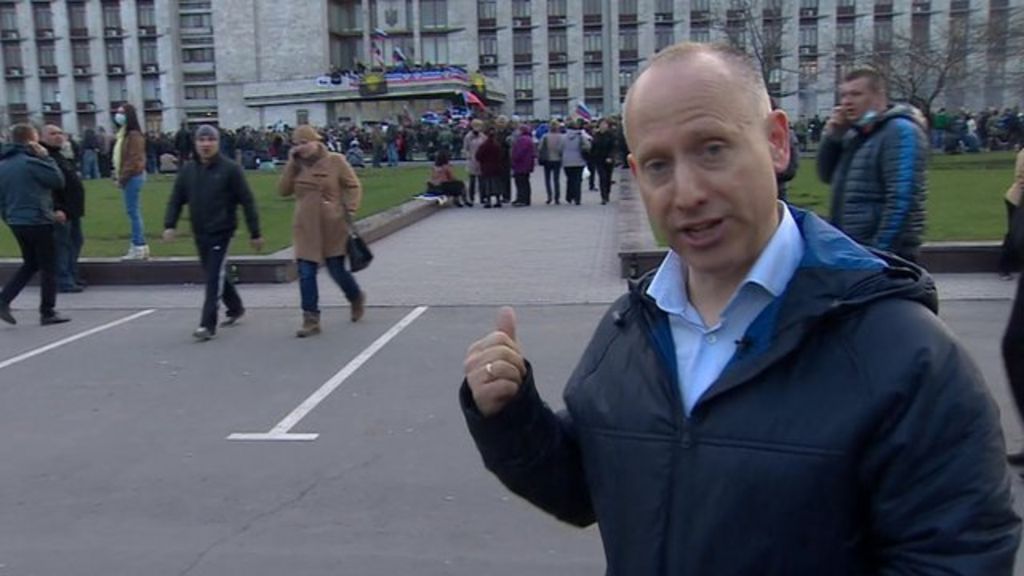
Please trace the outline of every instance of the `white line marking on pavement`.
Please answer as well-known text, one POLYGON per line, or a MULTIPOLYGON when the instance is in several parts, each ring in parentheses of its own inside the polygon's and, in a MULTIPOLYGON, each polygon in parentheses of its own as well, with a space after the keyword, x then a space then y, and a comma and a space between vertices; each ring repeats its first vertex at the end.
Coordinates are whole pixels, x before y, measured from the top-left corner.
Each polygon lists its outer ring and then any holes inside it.
POLYGON ((382 348, 426 311, 429 307, 421 306, 412 311, 364 350, 268 432, 264 433, 233 433, 228 436, 227 440, 257 440, 262 441, 289 440, 311 441, 319 437, 318 433, 294 434, 288 432, 320 403, 343 383, 382 348))
POLYGON ((153 313, 157 309, 148 309, 129 316, 85 331, 20 355, 2 362, 0 362, 0 369, 6 368, 10 366, 33 357, 100 332, 107 330, 153 313))

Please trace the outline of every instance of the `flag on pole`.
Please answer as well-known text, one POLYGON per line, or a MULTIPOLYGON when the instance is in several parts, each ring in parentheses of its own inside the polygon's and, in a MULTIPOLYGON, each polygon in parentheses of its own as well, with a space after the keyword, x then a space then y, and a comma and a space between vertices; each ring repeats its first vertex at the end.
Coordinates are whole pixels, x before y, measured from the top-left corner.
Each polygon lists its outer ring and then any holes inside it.
POLYGON ((462 94, 466 107, 477 106, 481 108, 486 108, 486 106, 482 100, 475 94, 467 90, 463 90, 462 94))
POLYGON ((388 38, 389 37, 388 33, 378 27, 379 28, 374 28, 373 33, 372 35, 376 37, 388 38))
POLYGON ((399 46, 395 46, 392 53, 393 59, 396 63, 407 64, 407 59, 402 50, 399 46))
POLYGON ((591 110, 587 107, 583 101, 579 101, 576 108, 576 115, 583 119, 587 121, 591 121, 594 116, 591 110))

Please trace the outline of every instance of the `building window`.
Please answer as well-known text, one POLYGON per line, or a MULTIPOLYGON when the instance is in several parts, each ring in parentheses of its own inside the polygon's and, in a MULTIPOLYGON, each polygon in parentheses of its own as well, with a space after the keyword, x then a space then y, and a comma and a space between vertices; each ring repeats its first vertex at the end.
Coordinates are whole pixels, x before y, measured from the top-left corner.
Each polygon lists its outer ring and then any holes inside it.
POLYGON ((37 55, 39 66, 52 67, 56 66, 55 57, 55 48, 52 42, 38 44, 37 49, 37 55))
POLYGON ((627 88, 632 85, 634 79, 637 71, 636 67, 632 65, 628 66, 624 65, 620 67, 619 78, 621 88, 627 88))
POLYGON ((874 37, 876 48, 888 47, 892 45, 893 35, 893 22, 889 19, 885 19, 881 20, 876 20, 874 24, 874 37))
POLYGON ((709 43, 711 38, 710 37, 710 28, 704 27, 698 28, 691 28, 690 33, 690 41, 694 42, 703 43, 709 43))
POLYGON ((448 47, 448 40, 447 36, 428 36, 422 38, 423 54, 424 61, 436 64, 449 62, 448 47))
POLYGON ((84 30, 88 28, 86 9, 85 3, 77 2, 75 3, 67 3, 69 26, 70 30, 84 30))
POLYGON ((360 2, 345 1, 339 2, 336 0, 330 3, 329 8, 329 18, 331 31, 335 33, 357 31, 362 30, 362 12, 360 2))
POLYGON ((59 102, 61 98, 61 95, 57 81, 44 81, 40 83, 41 98, 43 102, 59 102))
POLYGON ((705 12, 710 11, 711 7, 711 0, 693 0, 691 10, 697 12, 705 12))
POLYGON ((91 81, 76 81, 75 86, 75 92, 76 102, 83 103, 94 103, 94 94, 91 81))
POLYGON ((0 6, 0 29, 5 30, 17 30, 18 28, 16 8, 16 5, 6 4, 0 6))
POLYGON ((800 9, 817 9, 819 6, 819 0, 800 0, 800 9))
POLYGON ((106 43, 106 57, 108 66, 115 65, 124 66, 124 57, 123 46, 120 41, 106 43))
POLYGON ((659 51, 673 44, 674 42, 674 31, 670 28, 657 28, 655 34, 655 38, 656 42, 654 50, 659 51))
POLYGON ((22 104, 26 103, 25 87, 23 81, 9 81, 6 83, 7 91, 7 101, 11 104, 22 104))
POLYGON ((566 17, 566 0, 548 0, 548 17, 566 17))
POLYGON ((517 101, 515 104, 515 114, 523 118, 533 118, 533 102, 529 100, 525 101, 517 101))
POLYGON ((357 63, 363 61, 362 42, 360 38, 337 38, 335 37, 331 39, 331 62, 332 66, 348 70, 357 68, 357 63))
POLYGON ((420 21, 422 29, 443 28, 447 27, 447 4, 446 0, 421 0, 420 5, 420 21))
POLYGON ((532 71, 516 71, 514 75, 514 90, 533 90, 533 75, 532 71))
POLYGON ((478 10, 478 19, 483 20, 495 20, 497 17, 497 9, 496 0, 478 0, 477 4, 478 10))
POLYGON ((589 30, 584 33, 584 52, 601 52, 603 49, 603 41, 602 32, 599 30, 589 30))
POLYGON ((72 65, 75 67, 90 67, 90 47, 88 41, 77 41, 72 43, 72 65))
POLYGON ((143 81, 143 100, 162 100, 161 96, 160 83, 156 78, 148 78, 143 81))
POLYGON ((622 51, 636 52, 638 49, 638 34, 636 29, 620 29, 619 40, 619 50, 622 51))
POLYGON ((587 68, 584 72, 584 89, 598 89, 604 87, 604 74, 602 68, 587 68))
POLYGON ((657 0, 655 13, 660 14, 673 14, 674 10, 674 0, 657 0))
POLYGON ((53 21, 52 12, 49 3, 45 4, 33 4, 33 13, 35 28, 38 31, 53 31, 53 21))
POLYGON ((120 5, 117 3, 102 3, 102 14, 104 26, 105 29, 112 29, 121 30, 121 22, 120 5))
POLYGON ((818 44, 818 33, 817 24, 811 24, 807 25, 801 25, 799 29, 799 46, 815 47, 816 48, 818 44))
POLYGON ((205 47, 203 48, 190 48, 182 50, 182 63, 209 63, 214 62, 214 48, 210 47, 205 47))
POLYGON ((800 82, 805 85, 817 83, 818 75, 818 64, 817 60, 811 60, 809 61, 802 61, 799 66, 800 82))
POLYGON ((553 117, 563 117, 567 116, 568 112, 568 102, 563 100, 552 100, 549 107, 550 109, 550 115, 553 117))
POLYGON ((854 43, 855 31, 853 22, 838 22, 836 28, 836 42, 840 45, 848 45, 852 46, 854 43))
POLYGON ((217 96, 217 90, 215 85, 211 86, 186 86, 184 89, 184 96, 185 100, 216 100, 217 96))
POLYGON ((548 40, 549 46, 549 53, 567 53, 567 39, 565 31, 561 30, 549 32, 548 40))
POLYGON ((856 0, 837 0, 837 6, 842 7, 851 7, 855 6, 856 2, 856 0))
POLYGON ((180 14, 180 27, 184 29, 197 28, 212 28, 212 14, 180 14))
POLYGON ((12 68, 22 68, 22 61, 20 44, 16 43, 11 44, 3 44, 3 63, 5 67, 12 68))
POLYGON ((141 65, 157 65, 158 61, 158 57, 157 42, 154 40, 142 40, 140 43, 140 47, 141 65))
POLYGON ((583 0, 583 14, 587 16, 599 16, 602 14, 603 0, 583 0))
POLYGON ((497 37, 494 35, 483 35, 479 37, 479 51, 481 55, 497 55, 497 37))
POLYGON ((513 53, 516 55, 528 55, 532 54, 532 44, 531 33, 527 31, 516 31, 513 35, 513 53))
POLYGON ((512 11, 513 18, 530 18, 532 13, 531 9, 530 0, 513 0, 512 11))
POLYGON ((198 73, 183 73, 183 82, 187 84, 208 83, 216 83, 216 73, 206 73, 200 72, 198 73))
POLYGON ((124 78, 119 77, 109 78, 108 89, 108 94, 111 100, 112 101, 123 102, 127 100, 127 87, 124 78))
POLYGON ((620 16, 624 15, 631 16, 636 16, 637 12, 637 0, 620 0, 619 5, 619 12, 620 16))
POLYGON ((564 69, 549 70, 549 89, 554 90, 568 90, 568 72, 564 69))
POLYGON ((138 26, 142 28, 151 28, 156 26, 156 16, 154 3, 149 2, 141 2, 137 4, 138 26))

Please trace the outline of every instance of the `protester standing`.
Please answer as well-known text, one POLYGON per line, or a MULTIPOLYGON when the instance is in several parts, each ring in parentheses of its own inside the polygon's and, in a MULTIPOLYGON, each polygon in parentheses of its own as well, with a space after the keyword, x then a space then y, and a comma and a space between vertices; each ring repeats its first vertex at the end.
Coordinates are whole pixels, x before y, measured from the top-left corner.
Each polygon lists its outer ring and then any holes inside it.
POLYGON ((145 164, 145 141, 135 108, 130 104, 125 104, 117 109, 114 119, 119 128, 113 152, 114 172, 116 181, 121 191, 125 209, 131 229, 131 243, 128 251, 122 259, 127 260, 144 260, 149 258, 150 252, 145 237, 141 206, 141 192, 146 179, 145 164))
POLYGON ((1018 153, 1016 158, 1014 179, 1004 196, 1004 200, 1007 216, 1007 232, 1002 243, 999 264, 999 274, 1004 280, 1012 280, 1012 273, 1020 267, 1020 255, 1024 253, 1016 249, 1011 240, 1010 233, 1016 212, 1019 208, 1024 190, 1024 147, 1018 153))
POLYGON ((59 127, 54 125, 47 125, 42 128, 41 142, 60 170, 65 183, 63 187, 54 191, 56 265, 58 291, 65 293, 76 293, 84 291, 84 284, 79 274, 78 261, 84 241, 82 229, 82 219, 85 213, 85 191, 74 162, 63 155, 62 150, 66 143, 64 131, 59 127))
POLYGON ((511 154, 511 162, 516 188, 516 198, 512 205, 519 207, 530 206, 532 193, 530 180, 536 161, 536 150, 530 127, 524 124, 520 127, 520 131, 514 142, 511 154))
POLYGON ((564 137, 561 131, 561 124, 556 120, 550 120, 548 131, 541 137, 539 145, 539 159, 544 169, 545 186, 547 197, 546 204, 560 204, 560 175, 562 168, 562 163, 564 143, 564 137))

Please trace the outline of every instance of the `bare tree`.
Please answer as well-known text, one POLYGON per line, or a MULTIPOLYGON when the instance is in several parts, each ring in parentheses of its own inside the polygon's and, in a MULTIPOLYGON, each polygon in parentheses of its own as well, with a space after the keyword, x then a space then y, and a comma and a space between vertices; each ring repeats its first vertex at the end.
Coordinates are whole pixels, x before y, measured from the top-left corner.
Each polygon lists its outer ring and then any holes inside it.
POLYGON ((785 30, 782 15, 782 0, 729 0, 723 20, 721 9, 713 11, 716 16, 712 21, 713 26, 724 33, 727 43, 736 48, 752 56, 759 67, 765 84, 771 96, 778 98, 794 94, 796 90, 784 90, 787 83, 783 80, 799 71, 783 67, 783 42, 785 30))

